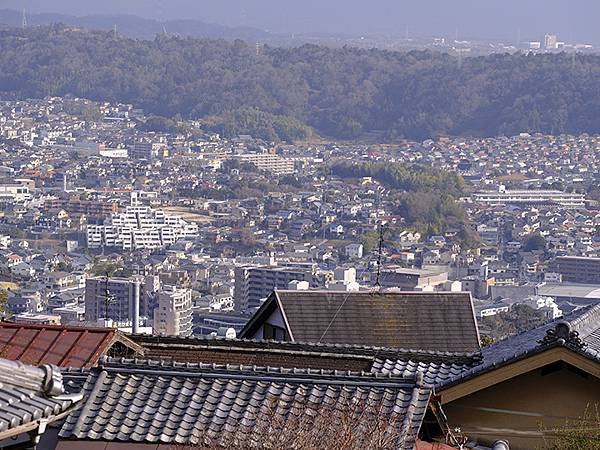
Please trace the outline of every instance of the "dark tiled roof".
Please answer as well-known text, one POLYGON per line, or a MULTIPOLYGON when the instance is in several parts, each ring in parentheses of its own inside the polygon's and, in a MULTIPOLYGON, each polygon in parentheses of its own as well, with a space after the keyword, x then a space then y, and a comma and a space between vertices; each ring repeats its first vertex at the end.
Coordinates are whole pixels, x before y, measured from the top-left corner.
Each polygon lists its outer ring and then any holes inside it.
POLYGON ((275 291, 241 333, 241 337, 250 337, 262 310, 269 310, 269 302, 276 302, 280 305, 294 341, 369 345, 386 347, 455 352, 472 352, 480 350, 479 336, 470 293, 379 292, 373 293, 359 292, 355 293, 320 291, 275 291))
POLYGON ((582 308, 563 318, 556 319, 536 328, 505 339, 482 349, 481 353, 482 362, 453 379, 441 380, 440 386, 445 387, 459 383, 464 380, 469 379, 499 367, 524 358, 532 354, 540 352, 550 347, 563 346, 579 353, 588 358, 600 362, 600 304, 582 308), (556 335, 557 328, 564 324, 569 335, 565 340, 556 335))
POLYGON ((33 365, 52 364, 63 367, 91 367, 118 341, 126 346, 137 347, 134 343, 130 341, 114 329, 92 328, 40 325, 19 324, 6 322, 0 322, 0 357, 13 360, 18 360, 24 363, 33 365))
POLYGON ((66 395, 61 374, 57 367, 49 366, 36 367, 26 365, 20 362, 0 359, 0 441, 8 437, 15 436, 30 430, 38 428, 40 419, 46 419, 51 422, 56 420, 82 399, 82 394, 66 395))
POLYGON ((235 443, 235 448, 250 448, 255 441, 264 442, 265 426, 290 424, 298 418, 311 418, 311 412, 322 411, 326 408, 342 409, 348 405, 375 405, 381 408, 381 413, 396 425, 401 449, 413 449, 429 402, 430 390, 421 386, 419 378, 403 378, 361 373, 321 370, 256 367, 124 360, 109 360, 92 370, 84 388, 87 399, 84 407, 69 416, 60 433, 61 439, 73 439, 129 442, 196 444, 207 439, 216 439, 220 442, 235 443))
POLYGON ((375 359, 409 359, 422 362, 470 363, 476 355, 441 352, 409 350, 342 344, 283 342, 216 338, 190 338, 143 336, 139 335, 131 338, 143 348, 144 357, 151 359, 199 363, 236 364, 287 367, 300 367, 318 369, 330 369, 360 371, 369 371, 375 359))
POLYGON ((427 386, 434 387, 454 379, 479 364, 475 358, 472 362, 454 363, 425 362, 410 360, 389 360, 377 359, 372 366, 372 372, 376 373, 391 374, 398 376, 406 377, 415 376, 419 371, 423 376, 424 381, 427 386))

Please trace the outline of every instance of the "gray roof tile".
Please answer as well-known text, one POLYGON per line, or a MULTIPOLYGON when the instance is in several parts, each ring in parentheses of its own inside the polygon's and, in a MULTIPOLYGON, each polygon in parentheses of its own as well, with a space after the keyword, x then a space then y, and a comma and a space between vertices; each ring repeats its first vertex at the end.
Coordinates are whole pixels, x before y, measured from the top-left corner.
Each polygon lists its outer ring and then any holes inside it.
POLYGON ((304 342, 323 342, 337 344, 354 344, 383 346, 389 348, 458 352, 474 352, 480 349, 479 336, 470 293, 433 293, 413 292, 353 293, 322 291, 275 291, 241 332, 241 337, 252 337, 263 319, 268 315, 275 304, 282 309, 294 341, 304 342))
POLYGON ((316 410, 327 404, 335 405, 339 408, 354 400, 362 405, 381 405, 386 415, 400 418, 404 441, 401 448, 412 449, 429 401, 430 389, 418 385, 415 377, 394 377, 365 373, 281 369, 275 368, 229 367, 209 365, 168 365, 151 362, 117 361, 108 360, 101 366, 92 370, 84 388, 87 398, 85 407, 72 413, 66 421, 60 433, 62 439, 103 439, 129 442, 196 443, 208 437, 236 441, 242 448, 256 442, 267 417, 274 414, 284 422, 295 415, 307 415, 306 401, 316 410), (124 385, 136 385, 137 389, 132 396, 121 395, 124 385), (116 395, 120 400, 115 404, 104 401, 116 395), (160 402, 152 405, 148 400, 159 396, 160 402), (110 418, 108 423, 100 419, 107 414, 110 418), (85 420, 87 416, 95 417, 94 421, 85 420))
POLYGON ((81 394, 66 395, 60 370, 54 366, 48 366, 37 367, 26 365, 20 362, 0 359, 0 440, 12 436, 11 429, 18 427, 38 428, 33 422, 43 418, 47 419, 51 422, 57 420, 57 416, 67 411, 83 399, 81 394))

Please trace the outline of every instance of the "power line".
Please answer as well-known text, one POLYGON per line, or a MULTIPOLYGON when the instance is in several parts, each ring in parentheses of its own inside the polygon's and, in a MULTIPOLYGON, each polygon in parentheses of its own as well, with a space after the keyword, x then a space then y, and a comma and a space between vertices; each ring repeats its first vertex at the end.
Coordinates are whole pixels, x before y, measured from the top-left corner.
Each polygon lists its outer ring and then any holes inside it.
MULTIPOLYGON (((336 311, 334 315, 328 324, 328 325, 324 331, 319 339, 318 343, 321 343, 323 339, 329 330, 347 301, 349 297, 352 292, 348 292, 345 297, 341 304, 336 311)), ((365 267, 361 272, 359 275, 359 278, 368 270, 370 263, 372 259, 372 255, 367 262, 366 266, 365 267)))

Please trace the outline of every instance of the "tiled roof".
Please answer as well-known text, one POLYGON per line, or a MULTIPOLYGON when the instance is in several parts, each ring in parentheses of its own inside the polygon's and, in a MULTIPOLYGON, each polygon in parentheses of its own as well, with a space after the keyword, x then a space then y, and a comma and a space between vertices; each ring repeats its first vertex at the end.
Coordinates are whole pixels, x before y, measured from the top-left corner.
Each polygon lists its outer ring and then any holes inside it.
MULTIPOLYGON (((289 425, 304 420, 315 421, 320 412, 329 411, 333 414, 355 405, 381 408, 381 415, 394 424, 400 449, 413 449, 429 402, 430 390, 422 386, 419 377, 404 378, 373 374, 324 370, 278 368, 123 360, 107 360, 98 367, 91 369, 84 391, 87 399, 84 407, 69 416, 60 433, 61 439, 75 439, 113 441, 132 443, 198 444, 212 438, 222 443, 235 443, 235 448, 251 448, 254 444, 266 440, 265 427, 289 425)), ((281 438, 271 430, 270 435, 281 438)))
POLYGON ((356 344, 411 349, 456 352, 474 352, 480 349, 479 336, 470 293, 440 292, 378 292, 372 293, 360 292, 300 291, 275 291, 241 332, 241 337, 251 337, 276 301, 281 309, 294 341, 356 344))
POLYGON ((428 386, 434 387, 454 379, 473 368, 478 364, 475 359, 471 362, 457 363, 453 363, 423 362, 411 360, 403 360, 377 359, 374 363, 371 370, 375 373, 391 374, 404 377, 416 376, 419 371, 422 375, 425 383, 428 386))
POLYGON ((91 367, 118 341, 127 346, 136 347, 136 345, 123 336, 115 329, 92 328, 40 325, 20 324, 5 322, 0 322, 0 357, 13 360, 18 360, 26 364, 40 365, 45 364, 52 364, 62 367, 91 367))
POLYGON ((369 371, 376 359, 397 359, 441 363, 471 363, 479 354, 471 354, 410 350, 342 344, 285 342, 196 337, 192 338, 146 336, 132 336, 132 339, 142 347, 145 358, 184 362, 196 362, 226 364, 264 365, 286 367, 300 367, 318 369, 331 369, 361 371, 369 371))
POLYGON ((536 328, 505 339, 482 349, 481 353, 482 359, 481 363, 465 371, 452 379, 440 380, 439 387, 445 387, 456 384, 502 366, 518 360, 551 347, 562 346, 577 352, 588 358, 600 362, 600 303, 580 309, 567 316, 549 322, 536 328), (564 339, 556 333, 560 325, 564 325, 567 335, 564 339))
POLYGON ((26 365, 20 362, 0 359, 0 440, 37 429, 42 418, 52 422, 57 420, 66 412, 83 398, 81 394, 65 395, 62 377, 58 368, 50 366, 35 367, 26 365))

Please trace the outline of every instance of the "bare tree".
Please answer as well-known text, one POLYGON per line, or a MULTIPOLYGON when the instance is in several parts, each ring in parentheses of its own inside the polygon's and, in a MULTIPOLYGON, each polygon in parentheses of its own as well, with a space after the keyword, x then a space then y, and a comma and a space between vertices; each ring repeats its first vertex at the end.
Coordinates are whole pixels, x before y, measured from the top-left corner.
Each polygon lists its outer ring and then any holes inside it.
POLYGON ((377 400, 358 398, 346 398, 319 404, 311 404, 295 400, 291 408, 289 403, 277 398, 272 398, 267 405, 259 408, 252 414, 247 414, 243 420, 228 420, 219 432, 207 430, 200 442, 192 445, 173 445, 174 450, 256 449, 286 449, 303 450, 328 449, 349 450, 353 449, 378 450, 403 448, 406 436, 410 436, 411 414, 400 414, 395 406, 390 407, 388 398, 377 400))

